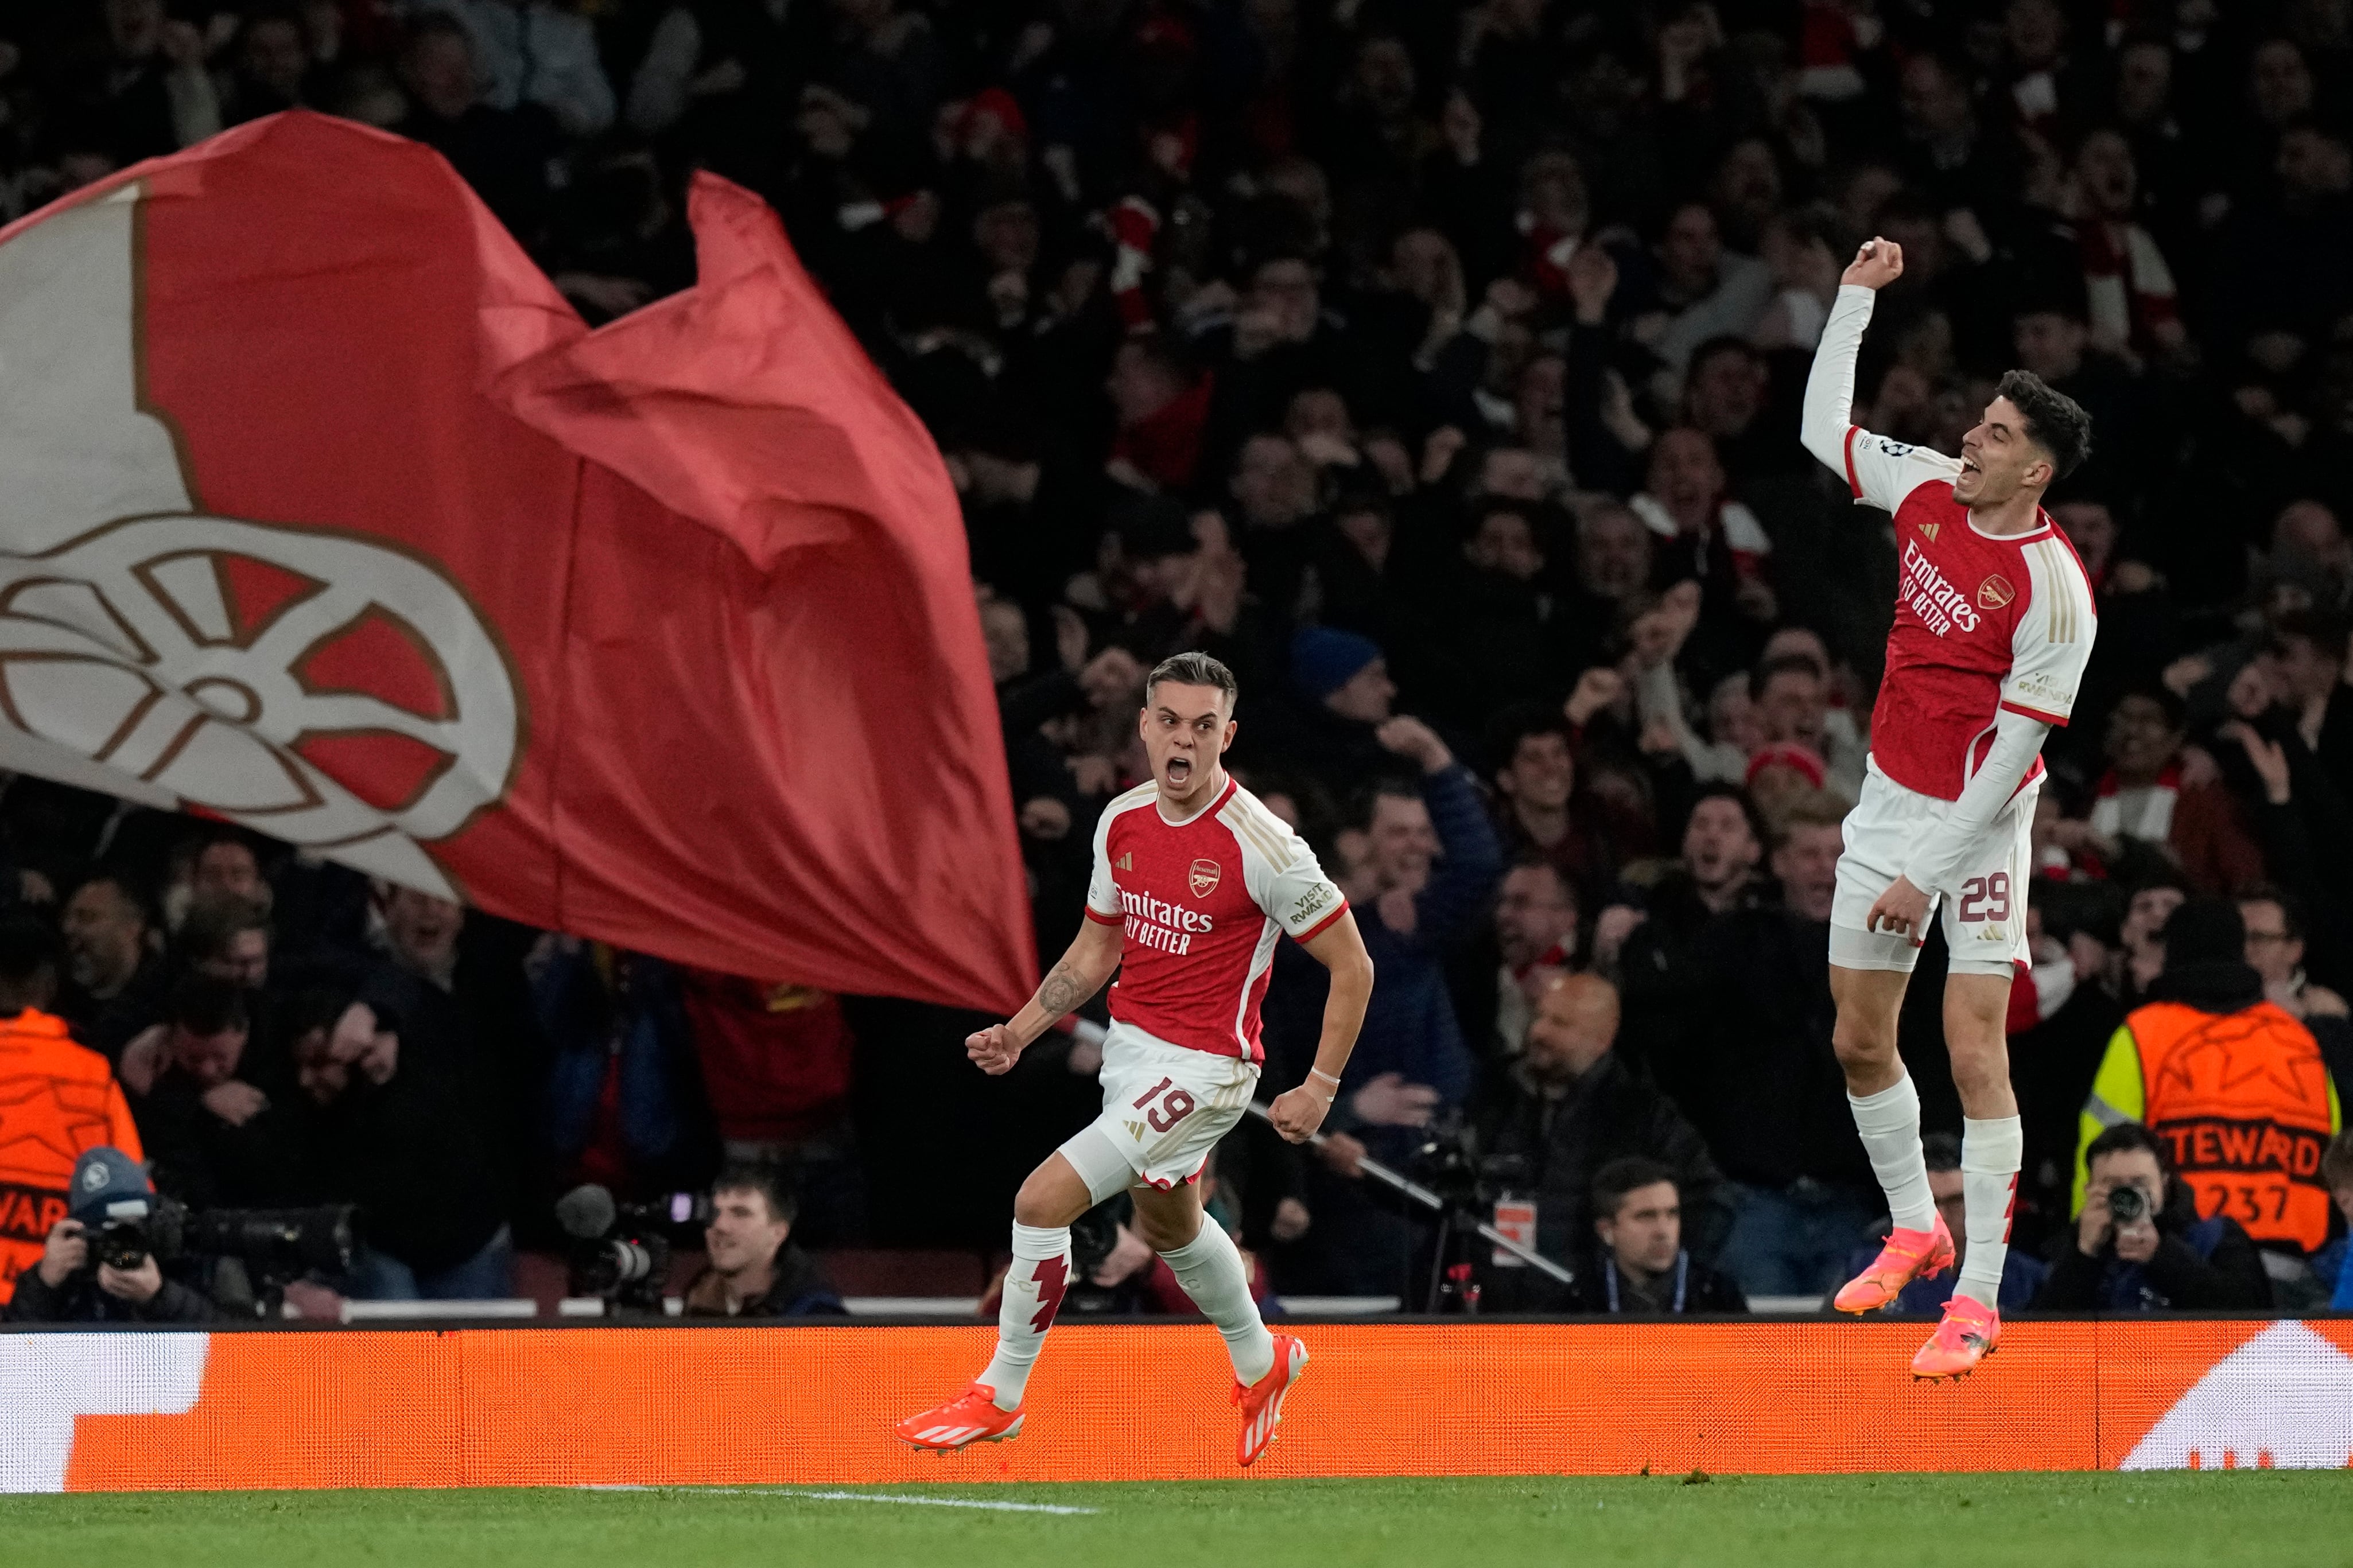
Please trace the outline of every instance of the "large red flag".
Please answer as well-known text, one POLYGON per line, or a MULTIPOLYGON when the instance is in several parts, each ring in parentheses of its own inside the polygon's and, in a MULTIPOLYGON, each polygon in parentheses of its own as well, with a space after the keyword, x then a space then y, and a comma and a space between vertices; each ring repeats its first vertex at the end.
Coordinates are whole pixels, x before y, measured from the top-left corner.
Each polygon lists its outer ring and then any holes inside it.
POLYGON ((1035 974, 1009 794, 955 496, 934 449, 804 274, 773 214, 741 188, 702 175, 691 195, 702 279, 693 289, 592 333, 434 152, 358 126, 297 111, 128 172, 0 234, 0 763, 160 805, 204 809, 380 876, 524 921, 754 977, 975 1005, 1015 1006, 1035 974))

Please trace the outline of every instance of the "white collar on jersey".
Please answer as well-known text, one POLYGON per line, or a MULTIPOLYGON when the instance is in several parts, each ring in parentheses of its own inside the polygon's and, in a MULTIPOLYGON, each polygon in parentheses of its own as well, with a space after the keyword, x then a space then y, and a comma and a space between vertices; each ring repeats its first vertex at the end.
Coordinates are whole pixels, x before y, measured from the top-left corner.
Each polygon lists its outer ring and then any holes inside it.
POLYGON ((2055 525, 2046 510, 2037 508, 2038 523, 2034 528, 2018 533, 2009 534, 1995 533, 1982 528, 1977 523, 1974 510, 1967 508, 1968 525, 1981 538, 2000 542, 2021 543, 2031 542, 2048 534, 2055 525))
POLYGON ((1165 826, 1181 827, 1201 820, 1221 807, 1236 790, 1238 783, 1229 772, 1224 784, 1203 807, 1180 820, 1167 817, 1164 801, 1155 785, 1152 807, 1165 826))

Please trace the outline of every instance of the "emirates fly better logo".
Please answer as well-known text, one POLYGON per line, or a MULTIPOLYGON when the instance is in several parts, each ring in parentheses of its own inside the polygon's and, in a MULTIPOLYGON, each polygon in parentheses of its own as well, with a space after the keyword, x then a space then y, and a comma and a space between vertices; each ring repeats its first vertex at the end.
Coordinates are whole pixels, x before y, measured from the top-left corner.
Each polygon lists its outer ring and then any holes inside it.
POLYGON ((521 702, 500 647, 479 614, 438 566, 377 542, 326 531, 206 515, 196 509, 167 427, 142 408, 135 368, 134 215, 136 185, 26 230, 0 253, 0 763, 164 807, 196 806, 403 884, 455 898, 458 891, 421 846, 453 835, 505 792, 521 747, 521 702))

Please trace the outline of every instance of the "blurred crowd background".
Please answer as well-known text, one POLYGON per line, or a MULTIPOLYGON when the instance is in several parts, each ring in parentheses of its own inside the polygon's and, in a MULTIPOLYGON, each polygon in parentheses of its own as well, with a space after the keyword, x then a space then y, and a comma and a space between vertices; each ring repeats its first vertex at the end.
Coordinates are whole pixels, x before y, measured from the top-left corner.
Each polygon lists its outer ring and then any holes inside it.
MULTIPOLYGON (((2270 1000, 2340 1079, 2353 1069, 2353 696, 2345 684, 2353 581, 2353 0, 326 0, 0 2, 0 216, 254 117, 303 106, 437 147, 592 322, 691 285, 684 179, 709 168, 765 195, 834 303, 936 437, 962 500, 1042 952, 1078 928, 1095 813, 1143 773, 1133 720, 1144 671, 1171 651, 1207 648, 1241 679, 1234 771, 1314 844, 1357 908, 1380 977, 1327 1146, 1303 1154, 1244 1128, 1219 1153, 1219 1205, 1282 1291, 1419 1296, 1430 1235, 1362 1178, 1360 1160, 1464 1171, 1468 1205, 1510 1201, 1547 1251, 1609 1254, 1610 1205, 1671 1183, 1666 1248, 1754 1296, 1818 1293, 1884 1222, 1831 1051, 1824 937, 1842 816, 1860 782, 1894 576, 1890 529, 1797 444, 1798 397, 1842 265, 1873 234, 1905 249, 1864 346, 1855 417, 1894 437, 1953 451, 2006 367, 2031 369, 2093 414, 2095 457, 2049 499, 2099 593, 2100 636, 2073 726, 2052 735, 2010 1047, 2029 1141, 2017 1235, 2075 1305, 2326 1300, 2343 1235, 2202 1212, 2167 1173, 2184 1149, 2138 1151, 2186 1247, 2243 1282, 2220 1298, 2075 1267, 2100 1255, 2094 1078, 2129 1012, 2168 994, 2166 927, 2187 901, 2230 1009, 2270 1000)), ((583 1178, 640 1194, 704 1184, 728 1153, 789 1167, 809 1244, 993 1247, 1019 1174, 1092 1110, 1095 1048, 1053 1036, 1001 1082, 963 1063, 966 1014, 710 973, 511 926, 206 827, 20 776, 0 789, 1 887, 57 933, 58 1009, 126 1086, 162 1184, 201 1202, 357 1201, 395 1260, 425 1276, 549 1237, 552 1196, 583 1178), (357 998, 398 1047, 332 1042, 357 998)), ((1296 1081, 1313 1048, 1323 973, 1286 943, 1266 1011, 1273 1085, 1296 1081)), ((1959 1127, 1935 1016, 1942 953, 1931 943, 1903 1041, 1933 1129, 1959 1127)))

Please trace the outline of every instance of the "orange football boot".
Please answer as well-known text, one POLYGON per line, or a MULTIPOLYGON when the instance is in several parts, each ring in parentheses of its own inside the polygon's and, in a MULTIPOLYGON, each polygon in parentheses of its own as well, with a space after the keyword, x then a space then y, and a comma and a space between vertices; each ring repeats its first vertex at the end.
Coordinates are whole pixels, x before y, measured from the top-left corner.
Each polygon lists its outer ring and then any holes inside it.
POLYGON ((1231 1401, 1241 1408, 1242 1423, 1237 1444, 1237 1463, 1247 1468, 1264 1453, 1274 1438, 1284 1397, 1309 1361, 1308 1352, 1297 1337, 1286 1334, 1273 1336, 1274 1363, 1268 1373, 1248 1387, 1236 1381, 1231 1401))
POLYGON ((1886 1307, 1915 1279, 1936 1277, 1954 1265, 1956 1254, 1950 1232, 1939 1215, 1927 1231, 1894 1228, 1873 1264, 1836 1293, 1832 1305, 1841 1312, 1862 1313, 1886 1307))
POLYGON ((941 1452, 953 1452, 976 1442, 994 1442, 1012 1438, 1021 1432, 1024 1418, 1022 1410, 1004 1411, 994 1403, 995 1389, 975 1381, 962 1394, 944 1405, 898 1422, 894 1429, 898 1436, 919 1448, 941 1452))
POLYGON ((1997 1348, 2000 1331, 2000 1316, 1994 1309, 1957 1294, 1949 1300, 1937 1330, 1913 1359, 1912 1369, 1915 1378, 1933 1380, 1947 1377, 1957 1380, 1973 1370, 1980 1360, 1997 1348))

